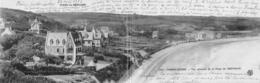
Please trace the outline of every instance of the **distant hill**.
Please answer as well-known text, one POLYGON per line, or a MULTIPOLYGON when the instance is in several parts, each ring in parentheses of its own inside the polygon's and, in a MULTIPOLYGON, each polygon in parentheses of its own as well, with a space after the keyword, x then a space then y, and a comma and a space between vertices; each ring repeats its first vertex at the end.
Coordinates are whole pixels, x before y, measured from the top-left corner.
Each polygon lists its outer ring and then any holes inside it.
POLYGON ((211 16, 207 17, 197 16, 158 16, 134 15, 119 14, 101 13, 77 12, 71 12, 43 13, 37 14, 35 13, 18 10, 4 8, 0 8, 1 12, 1 16, 9 21, 14 21, 15 23, 13 26, 14 29, 24 31, 29 29, 30 27, 29 20, 37 17, 39 20, 43 22, 44 29, 51 30, 49 31, 62 30, 66 30, 68 29, 70 25, 77 24, 79 20, 85 20, 87 19, 90 24, 101 25, 105 25, 117 28, 114 30, 118 30, 118 28, 124 28, 123 21, 126 16, 130 17, 130 21, 129 23, 134 25, 136 25, 132 27, 138 28, 135 30, 140 30, 142 29, 147 30, 151 28, 156 29, 160 28, 167 29, 174 29, 178 31, 182 31, 182 29, 187 30, 214 28, 212 29, 217 30, 252 30, 260 27, 260 18, 253 18, 231 17, 215 17, 211 16))
POLYGON ((40 20, 43 24, 43 29, 51 31, 63 30, 67 30, 68 26, 67 26, 64 24, 54 20, 55 19, 49 18, 47 17, 42 15, 30 12, 20 10, 4 8, 0 8, 0 10, 1 14, 0 14, 2 18, 6 19, 8 21, 12 21, 15 23, 12 26, 13 29, 16 30, 23 31, 27 31, 30 27, 29 19, 30 20, 32 20, 36 18, 37 16, 38 20, 40 20))
MULTIPOLYGON (((144 28, 148 26, 148 27, 161 28, 161 25, 164 25, 164 28, 168 28, 180 30, 179 26, 183 27, 183 25, 188 26, 186 27, 182 28, 185 29, 190 28, 199 29, 203 29, 212 28, 215 30, 252 30, 260 27, 260 18, 254 18, 234 17, 218 17, 210 16, 206 17, 198 16, 155 16, 135 15, 127 15, 132 19, 130 23, 135 25, 136 26, 142 27, 144 28), (189 26, 191 26, 193 27, 189 27, 189 26)), ((77 12, 65 12, 63 13, 43 13, 41 14, 51 18, 52 18, 65 24, 71 25, 75 24, 78 20, 82 20, 87 19, 91 24, 104 25, 120 25, 121 27, 122 23, 123 17, 126 17, 126 15, 117 14, 101 13, 97 13, 77 12)), ((190 30, 194 30, 192 29, 187 29, 190 30)))

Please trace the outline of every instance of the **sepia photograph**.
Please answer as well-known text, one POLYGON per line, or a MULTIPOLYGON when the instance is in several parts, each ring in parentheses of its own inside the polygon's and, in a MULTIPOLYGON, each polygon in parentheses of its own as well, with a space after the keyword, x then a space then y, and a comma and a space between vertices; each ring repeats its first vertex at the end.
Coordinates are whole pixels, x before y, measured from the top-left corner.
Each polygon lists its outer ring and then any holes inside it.
POLYGON ((0 83, 260 83, 260 1, 256 0, 0 0, 0 83))

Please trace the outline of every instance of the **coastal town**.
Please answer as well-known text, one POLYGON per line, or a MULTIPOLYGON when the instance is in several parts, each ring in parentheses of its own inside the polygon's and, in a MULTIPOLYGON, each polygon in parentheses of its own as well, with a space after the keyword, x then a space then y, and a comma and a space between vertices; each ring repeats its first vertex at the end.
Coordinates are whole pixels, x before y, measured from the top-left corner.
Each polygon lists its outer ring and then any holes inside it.
POLYGON ((117 28, 107 25, 103 25, 88 19, 81 19, 69 24, 60 24, 58 21, 50 20, 46 16, 29 14, 23 17, 18 15, 10 16, 12 12, 18 12, 10 9, 2 9, 7 11, 4 15, 0 17, 0 40, 1 70, 3 71, 0 76, 7 79, 1 79, 0 82, 7 83, 37 83, 47 83, 119 83, 126 78, 128 78, 134 70, 142 66, 143 62, 150 59, 151 55, 170 46, 185 43, 203 41, 207 41, 232 38, 253 37, 259 36, 259 31, 257 28, 245 30, 227 30, 228 27, 234 27, 232 26, 221 26, 224 30, 217 30, 212 26, 197 28, 198 26, 194 29, 194 25, 184 24, 174 25, 177 29, 172 29, 171 25, 162 24, 154 25, 150 25, 134 26, 129 18, 136 16, 122 16, 121 25, 117 28), (18 78, 22 76, 24 78, 18 78))

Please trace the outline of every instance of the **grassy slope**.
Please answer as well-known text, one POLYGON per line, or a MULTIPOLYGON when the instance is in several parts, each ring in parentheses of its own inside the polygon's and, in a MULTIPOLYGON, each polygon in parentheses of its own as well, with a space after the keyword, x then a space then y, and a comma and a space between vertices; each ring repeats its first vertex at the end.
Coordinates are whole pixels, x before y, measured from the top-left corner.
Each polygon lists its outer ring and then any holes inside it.
POLYGON ((29 29, 30 27, 29 19, 30 20, 31 18, 31 20, 37 17, 43 24, 43 28, 49 30, 54 31, 58 29, 61 30, 66 30, 67 26, 57 21, 55 21, 55 20, 39 14, 31 13, 33 12, 28 12, 20 10, 11 9, 5 8, 0 8, 1 13, 0 15, 8 21, 12 21, 15 22, 12 26, 12 28, 16 30, 25 31, 29 29))
MULTIPOLYGON (((50 30, 65 29, 70 25, 77 23, 77 20, 81 20, 86 19, 91 23, 93 23, 99 25, 107 25, 115 27, 122 27, 122 22, 123 18, 121 17, 126 17, 126 15, 117 14, 101 13, 90 13, 82 12, 74 13, 76 12, 56 13, 47 13, 35 14, 35 13, 18 10, 4 8, 0 8, 1 12, 1 16, 10 21, 14 21, 15 23, 13 26, 14 29, 21 30, 25 30, 29 29, 29 19, 33 19, 37 17, 43 22, 44 26, 44 28, 50 30)), ((130 23, 141 27, 148 26, 158 27, 161 25, 167 25, 168 28, 175 28, 179 25, 183 24, 188 25, 193 25, 200 28, 207 27, 214 27, 218 30, 223 30, 223 29, 222 25, 226 25, 229 31, 230 30, 237 30, 252 29, 258 27, 260 27, 260 19, 258 18, 247 18, 219 17, 215 17, 211 16, 211 17, 189 16, 155 16, 135 15, 128 15, 134 19, 130 21, 130 23)))
MULTIPOLYGON (((162 25, 168 25, 173 28, 177 25, 183 24, 194 25, 201 28, 202 27, 214 27, 218 29, 222 30, 223 27, 220 26, 225 25, 226 25, 229 31, 230 30, 239 30, 252 29, 260 26, 260 22, 259 18, 245 18, 239 17, 241 18, 229 17, 212 17, 214 16, 209 17, 191 16, 153 16, 135 15, 131 15, 131 17, 133 17, 134 21, 133 19, 130 23, 137 25, 149 25, 156 26, 164 24, 162 25)), ((48 17, 56 19, 61 22, 67 24, 72 24, 76 22, 76 20, 85 19, 86 19, 91 23, 99 24, 104 25, 118 25, 122 24, 122 17, 127 15, 114 14, 102 13, 88 13, 80 12, 78 13, 68 12, 66 13, 45 13, 41 14, 44 15, 48 17)))

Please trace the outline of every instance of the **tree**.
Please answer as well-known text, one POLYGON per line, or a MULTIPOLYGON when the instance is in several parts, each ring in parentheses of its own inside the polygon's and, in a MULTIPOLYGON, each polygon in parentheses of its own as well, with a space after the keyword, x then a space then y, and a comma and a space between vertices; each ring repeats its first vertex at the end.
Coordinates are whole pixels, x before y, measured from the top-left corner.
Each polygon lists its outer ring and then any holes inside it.
POLYGON ((39 57, 41 57, 45 55, 41 52, 44 50, 44 44, 45 40, 44 38, 36 37, 30 34, 21 34, 25 36, 24 37, 20 36, 8 36, 4 37, 5 39, 6 40, 2 41, 3 42, 1 43, 6 45, 5 52, 5 56, 4 58, 8 60, 12 60, 12 59, 16 58, 24 62, 24 61, 28 61, 32 60, 32 56, 35 55, 39 57))
POLYGON ((44 61, 45 61, 47 65, 50 64, 60 64, 64 61, 60 58, 55 56, 47 55, 44 57, 44 61))
POLYGON ((3 59, 10 60, 11 60, 16 57, 15 52, 16 54, 17 49, 11 48, 9 49, 3 52, 5 53, 2 55, 4 55, 3 59))
POLYGON ((20 78, 20 77, 25 75, 21 72, 17 70, 9 63, 4 62, 4 63, 1 64, 1 68, 2 67, 0 70, 2 71, 2 76, 3 74, 2 78, 4 78, 4 80, 0 80, 1 83, 12 83, 10 81, 14 80, 15 79, 20 78), (3 81, 5 82, 2 82, 3 81))
POLYGON ((32 48, 26 47, 21 49, 20 50, 19 48, 15 54, 17 56, 15 57, 24 62, 31 61, 32 60, 32 56, 36 53, 35 52, 32 48))
POLYGON ((23 35, 22 34, 19 34, 15 35, 6 35, 0 38, 0 43, 3 47, 3 51, 4 50, 11 48, 14 44, 17 44, 19 40, 23 38, 23 35))

